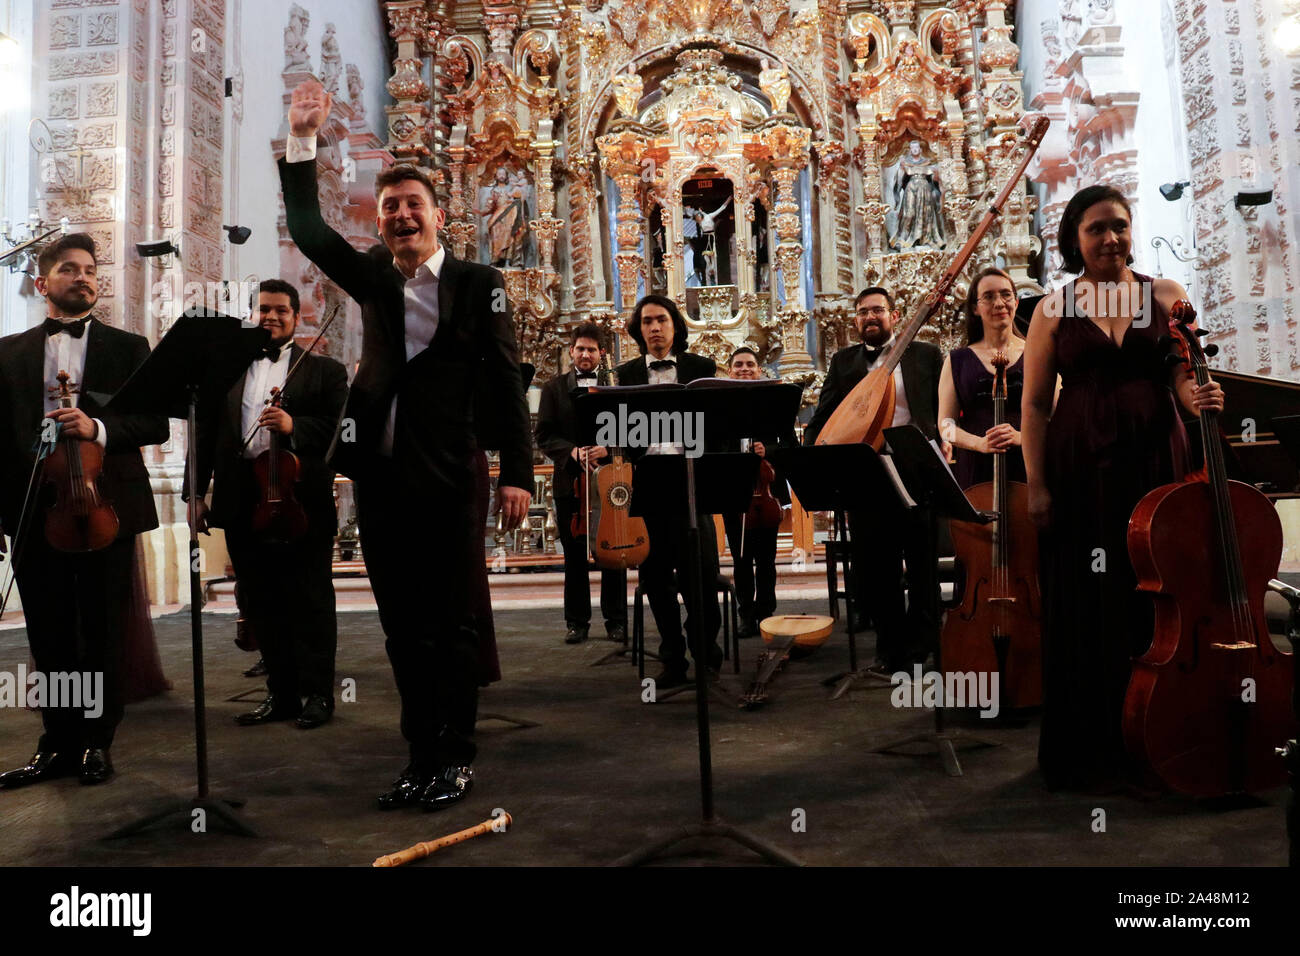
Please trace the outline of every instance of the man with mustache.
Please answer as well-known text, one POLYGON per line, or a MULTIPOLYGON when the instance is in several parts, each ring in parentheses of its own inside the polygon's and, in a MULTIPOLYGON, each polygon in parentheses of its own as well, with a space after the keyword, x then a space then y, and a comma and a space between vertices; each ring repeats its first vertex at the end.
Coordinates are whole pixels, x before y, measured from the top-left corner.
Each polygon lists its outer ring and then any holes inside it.
POLYGON ((376 176, 377 230, 383 242, 363 254, 325 223, 319 206, 315 165, 316 135, 328 117, 333 98, 312 78, 292 91, 286 156, 279 163, 289 234, 300 250, 362 307, 363 351, 327 460, 354 481, 363 552, 401 702, 401 728, 410 750, 409 764, 377 803, 384 810, 415 805, 438 811, 459 802, 471 791, 481 638, 472 601, 487 588, 483 546, 485 522, 476 501, 476 456, 489 426, 501 453, 497 498, 505 529, 514 529, 528 513, 533 483, 531 437, 511 312, 499 271, 453 258, 436 236, 445 219, 428 175, 413 165, 398 165, 376 176))
MULTIPOLYGON (((609 383, 600 363, 604 355, 601 329, 588 321, 575 327, 570 348, 571 370, 552 379, 542 390, 536 429, 537 446, 554 462, 553 497, 565 568, 564 605, 567 644, 578 644, 587 640, 591 613, 588 543, 585 536, 576 537, 570 533, 572 517, 585 511, 588 504, 581 499, 583 474, 586 468, 589 486, 595 484, 595 470, 609 459, 609 450, 601 446, 576 446, 577 426, 572 392, 577 388, 609 383)), ((626 570, 601 569, 601 609, 608 638, 617 642, 626 640, 626 570)))
POLYGON ((267 347, 230 391, 225 402, 199 427, 198 528, 206 534, 208 526, 223 528, 239 590, 241 610, 258 643, 267 671, 268 696, 256 709, 235 718, 241 726, 295 719, 298 729, 312 729, 329 721, 334 709, 333 688, 337 627, 332 572, 333 539, 338 527, 333 495, 334 472, 324 460, 347 394, 345 367, 327 356, 305 353, 294 341, 300 306, 297 288, 281 279, 260 282, 255 313, 261 327, 272 333, 267 347), (299 462, 299 481, 280 490, 282 497, 293 496, 307 517, 307 531, 297 538, 254 528, 255 511, 268 494, 255 475, 257 458, 270 450, 272 432, 281 450, 291 452, 299 462), (268 404, 272 387, 283 391, 279 407, 268 404), (202 499, 212 480, 212 509, 202 499), (288 372, 301 359, 302 364, 287 383, 288 372))
MULTIPOLYGON (((938 642, 939 610, 934 526, 926 509, 917 508, 902 514, 892 501, 888 508, 873 511, 869 502, 848 513, 858 614, 872 618, 877 636, 876 660, 871 669, 888 675, 923 661, 938 642), (903 569, 905 558, 910 600, 904 601, 903 569)), ((870 287, 857 294, 853 321, 861 343, 838 351, 832 358, 814 415, 805 429, 804 442, 810 446, 841 401, 873 369, 878 366, 895 343, 894 329, 899 317, 892 295, 882 287, 870 287)), ((896 402, 891 428, 914 423, 930 440, 937 440, 938 385, 943 363, 942 351, 933 344, 914 340, 904 353, 893 374, 896 402)))
POLYGON ((40 673, 103 674, 102 712, 90 717, 85 706, 43 706, 40 714, 45 730, 28 765, 0 775, 0 788, 12 788, 79 773, 81 784, 101 784, 115 773, 109 751, 123 713, 124 628, 136 535, 159 526, 141 447, 168 440, 169 421, 160 415, 119 414, 104 406, 150 354, 146 338, 101 323, 90 315, 98 296, 96 245, 87 233, 59 237, 40 253, 35 288, 47 300, 47 317, 41 326, 0 339, 0 523, 19 538, 15 546, 16 574, 32 656, 40 673), (50 430, 80 442, 96 442, 104 451, 99 493, 116 511, 119 524, 116 540, 101 550, 74 554, 57 550, 47 542, 42 517, 53 502, 54 488, 36 481, 26 508, 26 523, 19 528, 37 445, 50 430), (58 373, 65 371, 76 386, 71 408, 60 408, 56 390, 58 373))

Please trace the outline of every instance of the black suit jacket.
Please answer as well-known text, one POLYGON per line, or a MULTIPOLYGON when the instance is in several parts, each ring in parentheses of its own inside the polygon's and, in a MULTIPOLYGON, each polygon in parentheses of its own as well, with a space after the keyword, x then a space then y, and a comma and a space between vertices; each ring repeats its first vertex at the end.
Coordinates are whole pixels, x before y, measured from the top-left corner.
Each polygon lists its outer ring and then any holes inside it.
MULTIPOLYGON (((535 434, 537 445, 555 465, 555 477, 552 483, 553 498, 574 497, 573 480, 581 474, 581 468, 572 457, 572 451, 576 444, 577 426, 572 392, 577 386, 576 370, 570 369, 567 373, 553 378, 542 388, 535 434)), ((597 378, 603 382, 605 377, 602 372, 597 378)))
POLYGON ((363 480, 376 458, 393 397, 399 397, 392 462, 411 486, 429 490, 450 489, 468 493, 474 475, 472 456, 488 435, 500 451, 500 484, 532 490, 532 454, 528 410, 522 386, 516 340, 502 275, 492 268, 445 256, 438 281, 439 318, 437 332, 429 347, 408 362, 405 353, 404 279, 383 244, 360 253, 323 221, 318 203, 315 162, 287 163, 282 159, 279 164, 289 235, 302 252, 363 308, 362 356, 327 457, 331 465, 347 477, 363 480))
MULTIPOLYGON (((158 527, 153 495, 140 447, 167 442, 170 432, 165 415, 118 414, 104 407, 150 354, 146 338, 90 320, 85 333, 88 338, 84 372, 77 404, 88 416, 102 420, 107 436, 100 490, 117 511, 120 539, 158 527)), ((38 327, 0 339, 0 520, 9 534, 16 531, 44 415, 45 388, 44 373, 45 331, 38 327)), ((53 489, 47 486, 37 506, 42 512, 53 489)), ((38 510, 31 518, 34 533, 41 533, 38 510)))
MULTIPOLYGON (((713 359, 690 352, 684 352, 676 356, 678 368, 677 380, 678 384, 686 384, 697 379, 716 377, 716 364, 713 359)), ((618 382, 620 386, 649 384, 649 373, 644 354, 618 366, 616 370, 618 382)))
MULTIPOLYGON (((914 340, 903 354, 900 364, 905 392, 912 421, 929 439, 938 439, 938 385, 943 362, 942 352, 936 345, 914 340)), ((865 347, 860 344, 837 351, 831 361, 814 414, 804 431, 804 444, 812 445, 826 422, 845 397, 869 372, 865 347)))
MULTIPOLYGON (((283 407, 293 420, 293 429, 286 446, 299 460, 301 471, 294 495, 304 508, 313 532, 338 530, 333 495, 334 470, 324 461, 347 395, 346 369, 334 359, 309 353, 283 392, 283 407)), ((246 524, 256 503, 240 471, 243 444, 242 411, 246 379, 240 378, 213 419, 199 423, 199 494, 203 496, 214 479, 210 521, 213 526, 226 528, 246 524)), ((292 366, 305 351, 294 343, 289 354, 279 360, 292 366)))

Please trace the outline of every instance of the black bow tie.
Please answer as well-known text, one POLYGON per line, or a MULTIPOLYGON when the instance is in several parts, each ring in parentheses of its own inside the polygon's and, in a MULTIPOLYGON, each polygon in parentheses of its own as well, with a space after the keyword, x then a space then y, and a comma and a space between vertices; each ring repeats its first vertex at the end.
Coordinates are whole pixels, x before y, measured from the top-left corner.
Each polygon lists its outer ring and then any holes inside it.
POLYGON ((264 348, 261 352, 260 359, 268 359, 273 363, 278 362, 283 352, 283 348, 264 348))
POLYGON ((875 362, 883 352, 883 348, 870 349, 864 346, 867 364, 869 365, 875 362))
POLYGON ((46 335, 49 336, 60 333, 65 333, 79 339, 84 333, 89 320, 89 315, 79 320, 69 322, 65 322, 52 318, 47 317, 42 325, 46 335))
POLYGON ((675 368, 675 361, 666 359, 657 360, 651 361, 649 365, 650 370, 654 371, 675 368))

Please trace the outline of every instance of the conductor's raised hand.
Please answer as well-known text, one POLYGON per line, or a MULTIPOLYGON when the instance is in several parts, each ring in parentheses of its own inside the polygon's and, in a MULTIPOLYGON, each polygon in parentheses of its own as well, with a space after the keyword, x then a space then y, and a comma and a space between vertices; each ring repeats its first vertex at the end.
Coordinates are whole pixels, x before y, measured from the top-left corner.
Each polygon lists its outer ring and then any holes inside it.
POLYGON ((288 116, 291 134, 296 137, 310 137, 315 135, 326 122, 332 107, 332 95, 314 78, 308 78, 298 85, 292 92, 288 116))

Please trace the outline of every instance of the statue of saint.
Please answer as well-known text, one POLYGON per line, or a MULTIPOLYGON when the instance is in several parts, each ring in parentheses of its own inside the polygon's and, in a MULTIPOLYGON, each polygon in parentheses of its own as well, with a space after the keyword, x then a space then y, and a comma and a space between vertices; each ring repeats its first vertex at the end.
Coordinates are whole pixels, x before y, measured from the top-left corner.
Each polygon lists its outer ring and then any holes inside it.
POLYGON ((284 29, 285 73, 296 72, 311 72, 311 65, 306 36, 310 20, 309 13, 296 3, 291 6, 288 26, 284 29))
POLYGON ((890 233, 890 246, 895 249, 908 250, 915 248, 943 248, 946 244, 937 164, 922 153, 922 145, 919 140, 912 140, 906 152, 897 165, 892 193, 892 218, 894 226, 890 233))
POLYGON ((321 43, 322 84, 328 93, 335 94, 339 92, 339 82, 342 71, 342 63, 338 40, 335 35, 336 29, 334 23, 327 23, 321 43))
POLYGON ((494 182, 488 192, 486 208, 476 210, 480 216, 485 217, 485 227, 489 248, 490 264, 497 267, 522 265, 523 242, 527 229, 525 198, 528 182, 521 172, 512 177, 506 165, 497 166, 494 176, 494 182))

